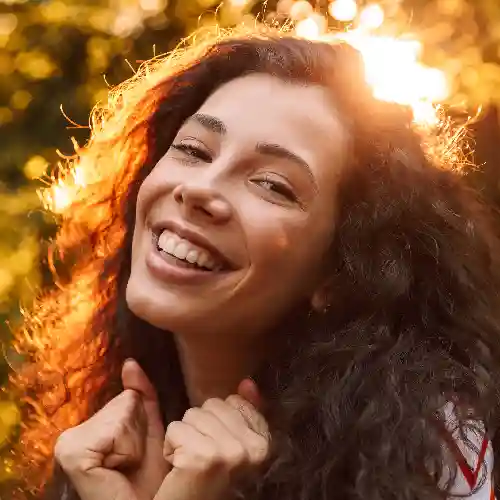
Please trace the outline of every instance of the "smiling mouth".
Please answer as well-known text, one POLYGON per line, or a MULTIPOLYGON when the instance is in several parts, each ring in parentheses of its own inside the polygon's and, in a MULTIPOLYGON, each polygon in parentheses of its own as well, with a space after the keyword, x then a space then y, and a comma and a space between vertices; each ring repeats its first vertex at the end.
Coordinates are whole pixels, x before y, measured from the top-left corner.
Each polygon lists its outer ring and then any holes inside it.
POLYGON ((152 232, 153 243, 160 255, 169 263, 178 267, 206 272, 220 272, 229 270, 228 264, 207 250, 179 236, 170 230, 166 229, 152 232))

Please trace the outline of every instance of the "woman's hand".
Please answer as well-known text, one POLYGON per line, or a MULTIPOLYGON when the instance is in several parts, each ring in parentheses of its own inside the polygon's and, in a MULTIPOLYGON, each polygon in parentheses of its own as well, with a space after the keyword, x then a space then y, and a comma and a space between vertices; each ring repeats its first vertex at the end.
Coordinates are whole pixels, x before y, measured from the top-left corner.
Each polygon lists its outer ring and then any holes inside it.
POLYGON ((268 427, 263 417, 249 400, 257 404, 259 399, 257 388, 251 380, 245 379, 239 386, 238 395, 232 395, 225 399, 208 399, 201 408, 192 408, 187 410, 182 420, 170 423, 167 429, 165 440, 164 455, 173 468, 167 475, 154 499, 159 500, 220 500, 226 498, 235 481, 253 472, 267 458, 269 445, 268 427))
POLYGON ((129 360, 123 365, 122 376, 124 391, 112 400, 96 414, 80 425, 64 432, 58 439, 55 449, 56 460, 72 482, 82 500, 97 500, 108 499, 119 500, 152 499, 158 490, 170 467, 163 457, 164 431, 155 390, 146 375, 135 361, 129 360))

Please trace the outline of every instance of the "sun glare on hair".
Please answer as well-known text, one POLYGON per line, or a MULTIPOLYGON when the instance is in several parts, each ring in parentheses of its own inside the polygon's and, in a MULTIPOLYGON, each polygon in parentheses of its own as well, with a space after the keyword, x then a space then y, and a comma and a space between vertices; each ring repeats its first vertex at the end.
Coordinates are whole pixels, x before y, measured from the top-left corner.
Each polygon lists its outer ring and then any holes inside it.
POLYGON ((324 24, 315 12, 296 23, 295 31, 298 36, 315 40, 344 40, 360 51, 364 60, 367 80, 373 89, 375 96, 379 99, 409 106, 413 109, 415 124, 427 126, 436 125, 439 121, 436 105, 444 101, 449 95, 449 87, 445 73, 439 69, 429 67, 420 62, 422 43, 415 38, 384 36, 374 32, 384 25, 384 11, 380 4, 370 4, 360 10, 355 0, 334 0, 329 5, 328 14, 340 22, 352 22, 353 28, 345 32, 331 34, 324 31, 324 24))
MULTIPOLYGON (((432 127, 440 123, 437 106, 449 97, 450 91, 445 73, 439 69, 426 66, 421 61, 422 44, 418 39, 408 36, 387 36, 387 21, 382 5, 377 3, 363 4, 355 0, 331 0, 324 11, 317 10, 311 3, 305 0, 279 0, 277 10, 293 22, 295 35, 307 39, 335 42, 342 40, 352 45, 362 54, 365 65, 367 81, 378 99, 393 102, 411 107, 413 111, 414 121, 417 126, 432 127), (328 32, 329 17, 349 28, 344 31, 328 32)), ((51 186, 41 192, 42 200, 46 208, 57 214, 62 214, 73 204, 82 188, 92 183, 90 165, 84 166, 81 158, 64 171, 63 177, 52 179, 51 186)), ((232 8, 243 9, 249 0, 229 0, 232 8)), ((159 0, 148 0, 140 3, 149 7, 157 4, 159 0)))

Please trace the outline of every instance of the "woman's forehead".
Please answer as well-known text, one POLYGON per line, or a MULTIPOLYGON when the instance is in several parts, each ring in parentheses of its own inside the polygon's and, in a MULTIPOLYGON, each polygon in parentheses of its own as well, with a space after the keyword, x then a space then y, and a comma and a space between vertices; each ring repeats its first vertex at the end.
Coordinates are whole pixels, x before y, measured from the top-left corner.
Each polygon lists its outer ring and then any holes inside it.
POLYGON ((243 113, 247 116, 256 116, 260 118, 264 127, 266 119, 280 119, 284 122, 305 119, 307 123, 319 122, 327 128, 339 127, 340 121, 337 110, 327 89, 318 85, 310 85, 288 82, 268 74, 253 74, 240 77, 225 83, 209 96, 201 107, 204 112, 216 111, 228 117, 235 116, 241 117, 243 113))
POLYGON ((287 82, 267 74, 254 74, 238 78, 223 85, 208 97, 195 116, 187 120, 185 126, 209 129, 232 139, 248 142, 268 142, 280 145, 306 156, 313 163, 318 163, 318 157, 333 158, 344 157, 347 143, 347 133, 342 124, 336 108, 327 89, 317 85, 306 85, 287 82))

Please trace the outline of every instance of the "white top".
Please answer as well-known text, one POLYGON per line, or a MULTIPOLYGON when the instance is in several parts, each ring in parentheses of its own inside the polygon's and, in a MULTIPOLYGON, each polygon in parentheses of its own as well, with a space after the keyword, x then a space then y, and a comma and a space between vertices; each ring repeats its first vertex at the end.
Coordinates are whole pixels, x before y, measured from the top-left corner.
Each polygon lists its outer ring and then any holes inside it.
MULTIPOLYGON (((451 438, 447 448, 458 463, 458 470, 451 493, 455 495, 467 495, 466 498, 472 500, 495 500, 494 486, 492 478, 494 459, 492 446, 483 425, 472 422, 471 428, 467 427, 462 436, 458 428, 456 416, 453 410, 454 406, 451 402, 444 407, 445 424, 451 438)), ((449 472, 444 470, 443 479, 449 476, 449 472)))

